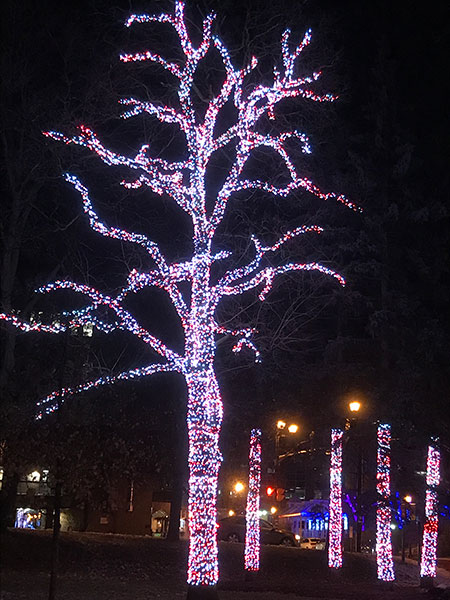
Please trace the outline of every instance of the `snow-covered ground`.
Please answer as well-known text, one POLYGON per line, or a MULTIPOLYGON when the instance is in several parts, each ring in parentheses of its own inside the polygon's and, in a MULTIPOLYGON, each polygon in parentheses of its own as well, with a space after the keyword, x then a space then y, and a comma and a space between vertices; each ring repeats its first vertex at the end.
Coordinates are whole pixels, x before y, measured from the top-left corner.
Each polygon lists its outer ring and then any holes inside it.
MULTIPOLYGON (((327 569, 325 552, 291 548, 266 546, 262 548, 261 571, 253 581, 245 581, 243 570, 243 544, 220 543, 219 548, 221 576, 219 587, 219 600, 311 600, 321 598, 330 600, 427 600, 434 595, 419 587, 419 568, 416 562, 408 559, 404 565, 396 559, 397 580, 392 589, 385 588, 377 581, 375 559, 367 555, 345 554, 343 569, 335 573, 327 569)), ((174 544, 146 537, 72 533, 62 535, 57 600, 184 600, 186 596, 185 574, 187 553, 187 543, 174 544)), ((46 600, 48 596, 48 571, 50 562, 51 532, 15 531, 9 531, 2 543, 1 600, 46 600)), ((439 568, 434 596, 450 599, 450 572, 439 568)))
MULTIPOLYGON (((411 586, 419 585, 420 575, 420 568, 416 560, 409 559, 405 559, 405 564, 402 564, 400 560, 396 559, 395 562, 395 567, 396 577, 399 584, 411 586)), ((450 572, 443 568, 437 567, 437 575, 435 583, 435 587, 442 589, 450 589, 450 572)))

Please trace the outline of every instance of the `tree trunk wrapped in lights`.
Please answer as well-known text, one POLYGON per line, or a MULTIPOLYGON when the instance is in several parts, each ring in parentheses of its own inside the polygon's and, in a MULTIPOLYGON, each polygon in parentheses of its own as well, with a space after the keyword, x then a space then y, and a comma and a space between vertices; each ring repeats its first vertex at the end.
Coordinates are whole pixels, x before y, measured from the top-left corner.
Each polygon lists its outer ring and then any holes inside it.
POLYGON ((332 429, 331 434, 331 454, 330 477, 329 525, 328 567, 337 569, 342 567, 342 447, 343 431, 340 429, 332 429))
POLYGON ((260 565, 260 523, 259 523, 261 471, 261 430, 254 428, 251 432, 250 442, 249 463, 249 479, 246 512, 246 532, 244 561, 245 570, 255 572, 259 571, 260 565))
POLYGON ((426 480, 427 486, 425 504, 425 520, 423 530, 423 538, 421 560, 420 575, 423 582, 436 577, 436 568, 437 562, 436 558, 438 529, 438 506, 437 487, 440 481, 440 452, 436 444, 437 440, 433 440, 434 443, 428 447, 427 462, 427 471, 426 480))
POLYGON ((386 424, 378 424, 377 437, 378 444, 377 453, 377 493, 378 497, 377 510, 377 539, 376 544, 377 566, 378 579, 382 581, 390 582, 395 579, 393 563, 391 536, 391 509, 389 504, 390 496, 390 452, 391 430, 390 425, 386 424))
MULTIPOLYGON (((358 209, 342 195, 324 193, 309 179, 300 173, 290 154, 292 145, 297 143, 306 155, 311 152, 307 135, 296 130, 280 133, 261 133, 260 122, 266 118, 275 121, 277 105, 284 99, 301 98, 321 103, 333 101, 335 96, 316 94, 312 88, 320 73, 304 76, 298 74, 296 64, 301 53, 310 44, 311 32, 307 32, 299 45, 292 46, 289 29, 281 37, 281 61, 274 69, 271 82, 250 83, 246 77, 255 70, 258 60, 252 57, 249 65, 241 69, 234 67, 226 47, 211 31, 215 14, 208 15, 203 23, 201 41, 195 46, 189 35, 184 14, 184 2, 176 1, 173 13, 131 15, 126 23, 127 27, 157 22, 173 29, 180 42, 181 58, 174 63, 151 51, 120 55, 124 63, 149 61, 166 70, 175 83, 178 99, 172 107, 129 96, 120 101, 124 108, 123 119, 151 116, 178 129, 186 142, 178 160, 167 160, 151 154, 150 144, 142 144, 134 156, 125 156, 108 148, 90 127, 81 124, 75 136, 53 131, 46 132, 45 136, 69 145, 79 145, 94 153, 107 165, 128 169, 129 177, 121 183, 129 191, 146 187, 150 192, 170 198, 189 218, 192 224, 192 256, 180 262, 169 262, 158 244, 141 233, 130 232, 103 222, 96 211, 88 189, 75 174, 65 174, 66 180, 79 194, 91 228, 102 236, 137 245, 146 251, 151 265, 147 270, 132 270, 119 293, 108 295, 89 286, 66 280, 57 281, 40 288, 42 294, 65 288, 86 297, 86 307, 66 313, 71 328, 89 323, 105 334, 120 328, 138 338, 158 360, 145 366, 83 383, 76 387, 53 392, 38 403, 40 417, 50 413, 68 396, 107 384, 163 372, 177 372, 185 378, 188 390, 187 420, 189 445, 189 517, 190 537, 188 579, 192 598, 196 592, 213 597, 219 574, 217 554, 216 519, 217 478, 222 458, 219 448, 219 437, 222 421, 222 400, 214 368, 217 337, 226 335, 235 339, 234 352, 248 348, 259 359, 253 328, 228 329, 218 324, 215 317, 218 305, 223 298, 240 295, 257 288, 262 302, 270 291, 276 276, 295 271, 316 271, 334 278, 343 286, 345 280, 333 270, 316 262, 279 264, 270 260, 280 247, 303 235, 320 234, 323 228, 315 225, 299 226, 281 235, 272 243, 265 243, 252 235, 254 256, 242 266, 235 266, 239 260, 231 251, 215 247, 218 229, 222 222, 231 196, 240 191, 260 191, 282 199, 294 191, 306 192, 324 200, 333 199, 352 209, 358 209), (185 343, 183 352, 176 352, 141 325, 126 307, 129 295, 153 286, 165 292, 176 310, 183 331, 185 343), (208 52, 215 52, 223 66, 224 78, 219 91, 207 103, 205 112, 196 111, 194 75, 208 52), (285 166, 286 183, 274 185, 267 181, 245 177, 244 169, 253 152, 262 148, 274 152, 285 166), (234 155, 224 181, 212 199, 206 192, 206 177, 212 158, 225 146, 234 155), (234 122, 230 124, 222 116, 230 105, 234 106, 234 122), (214 277, 211 272, 215 264, 224 265, 221 276, 214 277)), ((17 316, 1 313, 0 318, 25 331, 63 332, 66 325, 26 323, 17 316)))

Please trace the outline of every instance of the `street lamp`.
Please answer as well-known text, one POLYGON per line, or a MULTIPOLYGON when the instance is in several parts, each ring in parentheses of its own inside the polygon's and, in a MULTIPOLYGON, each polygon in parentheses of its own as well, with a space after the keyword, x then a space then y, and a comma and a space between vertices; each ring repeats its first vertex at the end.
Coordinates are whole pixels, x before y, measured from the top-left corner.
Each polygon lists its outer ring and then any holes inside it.
POLYGON ((299 429, 298 425, 294 424, 290 424, 288 428, 289 433, 293 434, 297 433, 298 429, 299 429))
POLYGON ((245 487, 243 483, 238 481, 238 482, 235 483, 234 487, 234 491, 237 493, 239 493, 243 491, 245 487))
POLYGON ((280 430, 285 428, 286 427, 286 423, 284 421, 280 420, 277 423, 277 429, 279 429, 280 430))
POLYGON ((412 496, 410 495, 406 495, 404 498, 405 502, 409 504, 413 503, 412 502, 412 496))
POLYGON ((361 407, 361 403, 359 401, 355 400, 356 401, 351 401, 348 406, 349 406, 350 411, 354 413, 359 411, 361 407))

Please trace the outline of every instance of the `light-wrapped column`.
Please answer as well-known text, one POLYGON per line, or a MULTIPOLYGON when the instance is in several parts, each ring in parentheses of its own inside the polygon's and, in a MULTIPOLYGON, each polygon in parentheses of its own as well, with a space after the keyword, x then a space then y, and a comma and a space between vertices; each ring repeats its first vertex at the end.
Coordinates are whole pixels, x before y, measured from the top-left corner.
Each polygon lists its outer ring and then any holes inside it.
POLYGON ((376 546, 378 579, 385 581, 392 581, 395 579, 393 563, 391 536, 391 509, 389 504, 390 494, 390 452, 391 430, 390 425, 386 424, 379 424, 377 432, 377 439, 378 443, 377 454, 377 493, 378 497, 377 510, 377 541, 376 546))
POLYGON ((260 527, 259 520, 260 498, 261 468, 261 430, 254 428, 251 432, 250 442, 249 463, 249 480, 246 513, 246 529, 245 552, 245 570, 254 572, 259 571, 260 561, 260 527))
POLYGON ((436 555, 438 531, 438 506, 437 489, 440 479, 440 452, 436 445, 431 445, 428 447, 427 466, 427 476, 426 481, 427 485, 425 505, 425 521, 423 531, 423 538, 420 577, 436 577, 436 555))
POLYGON ((343 431, 340 429, 331 429, 331 453, 330 476, 330 491, 329 514, 329 533, 328 564, 330 568, 342 568, 342 447, 343 431))

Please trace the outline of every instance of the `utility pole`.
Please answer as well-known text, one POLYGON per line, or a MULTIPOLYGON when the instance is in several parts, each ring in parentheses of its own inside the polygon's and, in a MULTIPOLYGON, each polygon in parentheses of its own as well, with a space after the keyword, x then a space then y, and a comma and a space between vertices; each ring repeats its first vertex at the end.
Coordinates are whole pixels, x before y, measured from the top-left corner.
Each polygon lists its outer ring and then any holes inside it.
POLYGON ((348 407, 353 416, 346 419, 345 430, 351 432, 353 429, 353 437, 356 438, 357 444, 357 479, 356 502, 356 552, 361 553, 362 527, 362 515, 361 504, 362 488, 363 466, 363 456, 361 440, 360 421, 358 419, 358 415, 362 405, 362 403, 356 399, 349 402, 348 407))
MULTIPOLYGON (((61 508, 62 482, 60 453, 57 452, 55 471, 55 488, 53 510, 53 530, 52 539, 51 558, 50 579, 48 600, 56 600, 56 589, 59 560, 59 547, 61 523, 60 522, 61 508)), ((70 331, 67 325, 63 340, 63 346, 59 374, 59 389, 62 390, 64 382, 64 373, 67 355, 68 338, 70 331)), ((60 417, 61 405, 60 398, 58 395, 55 427, 57 444, 59 445, 60 435, 60 417)))
POLYGON ((361 554, 362 524, 361 496, 362 494, 362 480, 363 460, 361 443, 361 439, 358 437, 358 454, 357 477, 357 512, 356 535, 356 552, 361 554))

